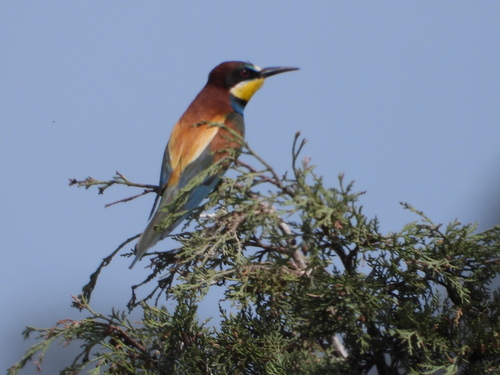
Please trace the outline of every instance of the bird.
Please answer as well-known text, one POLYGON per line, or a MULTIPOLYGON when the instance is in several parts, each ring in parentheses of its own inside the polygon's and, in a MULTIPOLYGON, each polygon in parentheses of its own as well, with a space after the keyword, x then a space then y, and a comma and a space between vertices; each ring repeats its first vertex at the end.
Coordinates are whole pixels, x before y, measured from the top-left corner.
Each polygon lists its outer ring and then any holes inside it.
POLYGON ((158 194, 157 198, 160 202, 155 212, 156 200, 152 212, 152 216, 146 228, 140 237, 135 247, 135 258, 129 268, 131 269, 145 254, 150 249, 167 236, 185 219, 189 216, 216 187, 225 171, 229 168, 231 151, 237 152, 241 148, 245 130, 243 114, 245 107, 256 91, 260 89, 267 77, 299 69, 294 67, 273 67, 263 68, 244 61, 227 61, 216 66, 209 74, 207 83, 194 99, 174 126, 165 150, 161 169, 158 194), (182 193, 184 200, 178 204, 176 200, 182 193))

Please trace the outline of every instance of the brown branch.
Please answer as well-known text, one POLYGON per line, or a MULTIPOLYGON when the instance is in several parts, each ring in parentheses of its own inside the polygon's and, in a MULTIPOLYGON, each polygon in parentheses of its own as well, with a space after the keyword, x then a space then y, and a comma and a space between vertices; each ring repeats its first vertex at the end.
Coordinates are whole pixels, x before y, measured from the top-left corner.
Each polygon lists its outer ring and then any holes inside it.
POLYGON ((117 171, 115 175, 112 180, 103 181, 97 180, 90 176, 83 180, 69 179, 69 186, 77 185, 77 187, 83 187, 87 189, 94 186, 98 186, 99 194, 103 194, 106 189, 115 184, 128 186, 133 187, 137 187, 152 190, 149 192, 158 192, 159 187, 156 185, 145 184, 132 182, 127 179, 124 175, 117 171))
POLYGON ((83 188, 88 189, 94 186, 98 187, 98 194, 104 194, 104 191, 113 185, 123 185, 131 187, 137 187, 146 189, 142 193, 125 198, 119 200, 111 203, 105 204, 105 208, 115 205, 115 204, 127 202, 135 199, 150 193, 156 192, 157 194, 159 191, 159 186, 146 184, 136 183, 129 181, 124 175, 117 171, 115 175, 112 180, 103 181, 97 180, 91 177, 90 176, 83 180, 71 179, 69 181, 69 186, 85 187, 83 188))
POLYGON ((107 208, 113 205, 121 203, 124 203, 140 197, 155 191, 153 190, 144 190, 142 193, 119 200, 111 203, 105 204, 105 208, 107 208))
POLYGON ((128 334, 128 333, 119 327, 115 325, 96 322, 97 325, 100 325, 106 329, 104 333, 106 336, 115 337, 119 338, 122 342, 129 346, 134 347, 144 353, 147 353, 147 348, 128 334))
MULTIPOLYGON (((89 281, 82 289, 82 294, 77 299, 83 298, 87 301, 90 301, 91 296, 94 289, 96 285, 98 277, 104 267, 108 266, 113 258, 121 249, 134 240, 140 236, 140 234, 138 234, 129 238, 120 244, 111 254, 104 258, 101 263, 96 270, 90 277, 89 281)), ((74 304, 73 302, 73 306, 81 310, 82 307, 74 304)))

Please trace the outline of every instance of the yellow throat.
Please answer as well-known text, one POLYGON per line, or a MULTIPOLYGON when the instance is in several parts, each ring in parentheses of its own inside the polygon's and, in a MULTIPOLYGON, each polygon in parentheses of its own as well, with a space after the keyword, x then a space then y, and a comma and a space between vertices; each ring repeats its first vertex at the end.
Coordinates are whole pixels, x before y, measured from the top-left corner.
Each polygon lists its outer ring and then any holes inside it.
POLYGON ((262 86, 264 82, 264 78, 258 78, 248 81, 244 81, 239 83, 235 86, 230 89, 230 93, 237 98, 248 102, 258 89, 262 86))

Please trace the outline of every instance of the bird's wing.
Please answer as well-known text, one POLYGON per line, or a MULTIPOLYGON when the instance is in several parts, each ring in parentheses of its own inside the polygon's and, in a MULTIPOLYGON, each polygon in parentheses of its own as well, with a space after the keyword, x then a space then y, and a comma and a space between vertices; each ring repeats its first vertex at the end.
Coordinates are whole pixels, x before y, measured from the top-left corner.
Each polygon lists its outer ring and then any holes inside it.
POLYGON ((197 123, 179 122, 174 128, 166 150, 172 171, 168 181, 166 182, 169 187, 174 186, 180 187, 181 177, 185 184, 190 180, 187 175, 194 175, 212 162, 213 156, 210 152, 206 151, 221 128, 210 123, 224 123, 227 116, 216 116, 207 123, 197 123))
POLYGON ((231 113, 224 116, 217 116, 211 120, 211 124, 205 124, 197 127, 200 135, 195 138, 198 141, 196 150, 191 150, 190 154, 192 158, 185 166, 180 174, 179 179, 176 185, 178 189, 189 188, 189 196, 182 208, 187 211, 191 211, 200 205, 200 204, 215 188, 221 179, 221 175, 226 171, 229 165, 224 159, 228 154, 228 149, 239 149, 241 146, 241 140, 244 130, 244 125, 242 115, 231 113), (239 139, 235 140, 235 134, 231 132, 240 133, 239 139), (232 127, 232 132, 226 129, 232 127))
MULTIPOLYGON (((210 126, 206 124, 193 124, 189 125, 185 122, 180 121, 175 125, 169 142, 165 150, 161 168, 158 196, 156 198, 149 217, 151 219, 155 211, 160 195, 163 199, 167 196, 172 196, 172 188, 169 194, 165 194, 166 190, 167 184, 172 187, 182 188, 195 176, 202 170, 208 167, 212 163, 213 157, 207 153, 208 146, 217 133, 219 128, 215 126, 210 126), (177 177, 171 180, 172 172, 177 168, 175 175, 177 177), (173 160, 173 167, 171 160, 173 160)), ((213 122, 226 120, 221 116, 213 119, 213 122)))
POLYGON ((172 172, 172 168, 168 151, 168 147, 167 147, 164 153, 164 155, 162 163, 160 176, 159 187, 160 188, 159 193, 161 196, 161 193, 169 179, 172 172))
MULTIPOLYGON (((169 218, 172 214, 167 206, 182 188, 188 185, 190 181, 213 164, 215 156, 210 144, 221 128, 208 124, 199 124, 189 125, 179 122, 174 128, 165 152, 160 179, 160 185, 163 189, 162 196, 158 209, 141 236, 136 246, 136 257, 130 268, 152 247, 160 240, 169 235, 201 202, 215 187, 220 179, 217 174, 211 174, 207 176, 196 186, 189 191, 186 201, 178 211, 185 213, 175 219, 164 229, 160 231, 155 228, 169 218)), ((212 119, 211 123, 224 123, 227 116, 218 116, 212 119)))
POLYGON ((172 171, 168 150, 168 146, 165 150, 163 159, 162 163, 160 176, 159 185, 156 197, 148 219, 151 220, 157 208, 158 203, 162 197, 167 183, 170 178, 172 171))

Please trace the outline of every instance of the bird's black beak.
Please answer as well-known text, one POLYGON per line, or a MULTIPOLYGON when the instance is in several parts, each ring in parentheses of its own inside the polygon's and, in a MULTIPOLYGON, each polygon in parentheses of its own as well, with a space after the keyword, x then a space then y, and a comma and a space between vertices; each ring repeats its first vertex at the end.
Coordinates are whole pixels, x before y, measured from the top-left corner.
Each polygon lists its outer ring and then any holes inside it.
POLYGON ((262 78, 266 78, 271 76, 274 75, 290 71, 299 70, 299 68, 293 67, 268 67, 270 68, 265 68, 260 71, 260 75, 262 78))

